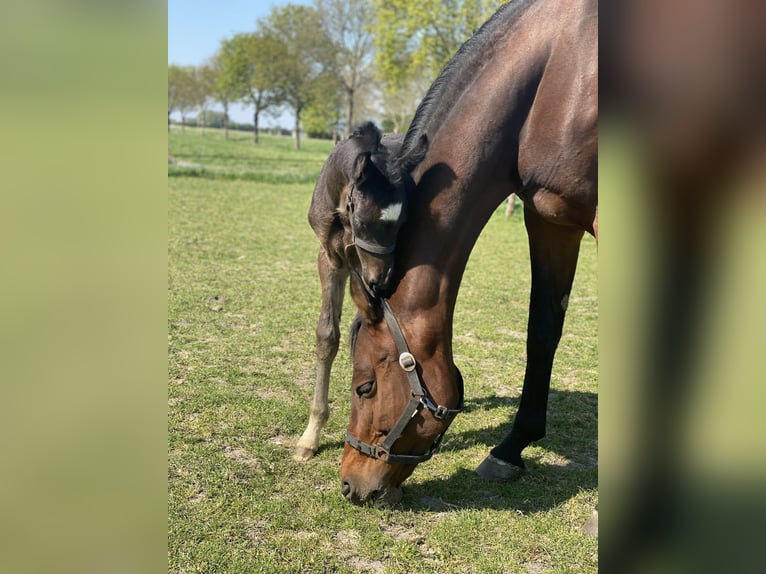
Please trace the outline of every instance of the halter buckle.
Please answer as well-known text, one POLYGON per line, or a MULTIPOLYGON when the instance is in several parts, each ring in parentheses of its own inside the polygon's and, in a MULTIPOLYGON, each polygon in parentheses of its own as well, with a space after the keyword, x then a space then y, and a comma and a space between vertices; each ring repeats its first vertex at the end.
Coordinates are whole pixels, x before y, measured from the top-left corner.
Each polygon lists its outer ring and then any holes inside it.
POLYGON ((439 404, 434 412, 433 410, 433 415, 436 419, 441 420, 446 419, 447 417, 448 411, 447 407, 440 405, 439 404))
POLYGON ((416 362, 413 355, 408 352, 402 352, 399 357, 399 363, 402 368, 407 372, 413 371, 416 366, 416 362))

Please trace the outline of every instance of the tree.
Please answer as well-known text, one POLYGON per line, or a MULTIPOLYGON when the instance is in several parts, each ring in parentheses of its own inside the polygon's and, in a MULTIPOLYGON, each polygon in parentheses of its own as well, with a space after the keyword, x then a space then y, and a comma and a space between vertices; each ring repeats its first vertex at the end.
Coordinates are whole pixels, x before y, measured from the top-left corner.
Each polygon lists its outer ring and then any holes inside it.
POLYGON ((220 129, 225 127, 226 121, 226 116, 225 112, 207 109, 197 118, 200 125, 204 124, 205 126, 220 129))
POLYGON ((372 32, 373 0, 317 0, 316 5, 322 17, 322 22, 328 36, 335 43, 334 67, 344 95, 345 105, 345 132, 347 138, 350 134, 356 121, 355 115, 361 90, 368 86, 374 79, 374 41, 372 32))
POLYGON ((312 103, 308 105, 302 117, 306 133, 313 137, 331 137, 336 142, 338 135, 338 129, 341 122, 342 94, 336 75, 327 73, 315 83, 312 103))
POLYGON ((273 71, 275 52, 279 49, 270 38, 258 33, 242 33, 222 42, 220 54, 222 76, 220 83, 228 94, 253 106, 253 140, 256 145, 259 141, 258 134, 259 118, 262 113, 276 104, 273 89, 273 71))
POLYGON ((382 77, 391 90, 398 90, 412 78, 425 75, 430 79, 434 79, 459 48, 503 2, 498 0, 420 0, 416 3, 409 0, 374 0, 376 19, 375 23, 377 55, 376 59, 382 77))
POLYGON ((383 130, 401 133, 406 131, 421 100, 427 91, 430 84, 426 76, 409 78, 399 89, 384 89, 382 96, 383 118, 383 130))
POLYGON ((173 65, 168 65, 168 131, 170 131, 171 121, 170 117, 173 112, 179 110, 180 90, 180 70, 179 66, 173 65))
POLYGON ((228 108, 230 103, 238 100, 240 97, 236 83, 233 78, 226 73, 223 51, 223 46, 208 62, 207 66, 212 77, 211 97, 223 106, 223 119, 222 126, 224 130, 224 138, 228 139, 229 120, 228 113, 228 108))
POLYGON ((195 92, 195 75, 193 67, 184 67, 172 64, 168 66, 168 120, 170 128, 170 116, 173 111, 177 111, 181 114, 182 124, 182 131, 185 131, 186 115, 197 106, 197 96, 195 92))
POLYGON ((203 135, 207 124, 206 120, 207 116, 207 107, 210 100, 213 96, 215 77, 215 72, 209 65, 205 64, 194 69, 194 90, 196 106, 199 111, 198 116, 198 124, 203 135))
POLYGON ((322 24, 322 20, 317 10, 311 6, 287 4, 281 7, 275 7, 266 18, 259 21, 259 29, 265 40, 271 64, 268 71, 277 100, 288 107, 294 114, 295 149, 300 149, 301 114, 314 100, 318 91, 315 86, 324 80, 326 72, 333 70, 334 48, 322 24))

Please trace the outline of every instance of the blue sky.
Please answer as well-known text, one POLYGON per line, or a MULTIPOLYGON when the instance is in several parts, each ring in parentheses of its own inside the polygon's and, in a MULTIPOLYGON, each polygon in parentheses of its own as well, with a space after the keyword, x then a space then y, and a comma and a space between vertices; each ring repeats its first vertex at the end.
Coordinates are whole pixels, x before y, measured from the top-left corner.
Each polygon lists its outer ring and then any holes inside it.
MULTIPOLYGON (((168 0, 168 63, 182 65, 200 65, 216 52, 222 39, 240 32, 254 31, 257 19, 267 15, 273 7, 290 3, 301 4, 309 4, 308 0, 168 0)), ((252 111, 236 106, 230 109, 230 116, 234 122, 247 122, 252 120, 252 111)), ((263 126, 278 124, 287 127, 292 125, 292 117, 284 114, 278 119, 264 118, 263 126)))

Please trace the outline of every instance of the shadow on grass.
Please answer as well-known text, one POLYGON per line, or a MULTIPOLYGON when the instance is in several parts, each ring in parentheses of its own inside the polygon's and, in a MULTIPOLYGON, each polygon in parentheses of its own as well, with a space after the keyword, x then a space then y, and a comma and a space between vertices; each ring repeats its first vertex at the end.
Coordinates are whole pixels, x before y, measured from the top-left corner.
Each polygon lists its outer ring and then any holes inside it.
MULTIPOLYGON (((591 442, 597 439, 597 419, 598 397, 596 393, 576 391, 554 390, 549 394, 547 422, 547 435, 544 439, 546 448, 550 448, 571 459, 576 459, 579 452, 573 442, 569 427, 576 426, 577 436, 585 434, 591 442)), ((459 450, 481 444, 492 448, 501 442, 511 430, 513 419, 519 406, 520 396, 512 397, 503 397, 493 395, 472 399, 466 399, 466 412, 476 415, 477 412, 512 407, 513 415, 504 423, 491 428, 475 429, 445 436, 446 443, 442 451, 459 450)))
MULTIPOLYGON (((526 449, 524 458, 528 471, 516 481, 506 483, 488 481, 478 476, 473 468, 461 468, 446 478, 436 478, 413 484, 404 483, 404 497, 400 506, 410 510, 440 512, 464 508, 479 509, 516 510, 521 513, 532 513, 551 509, 570 499, 583 490, 597 489, 598 483, 597 452, 597 394, 588 392, 558 390, 550 393, 547 436, 526 449), (530 450, 536 443, 554 456, 531 456, 530 450)), ((513 416, 507 421, 491 428, 476 429, 455 433, 448 431, 441 452, 448 453, 484 445, 487 453, 507 436, 512 426, 513 416)), ((467 408, 472 412, 510 406, 517 410, 519 398, 489 396, 467 401, 467 408)))
MULTIPOLYGON (((597 489, 598 483, 597 452, 597 394, 588 392, 555 390, 550 394, 547 432, 547 436, 526 449, 524 459, 528 471, 516 481, 506 483, 488 481, 478 476, 473 468, 461 468, 445 478, 436 478, 416 483, 406 481, 403 486, 404 497, 398 507, 407 510, 437 512, 465 509, 515 510, 523 514, 549 510, 572 498, 581 491, 597 489), (530 450, 536 443, 554 456, 541 457, 530 454, 530 450), (544 460, 552 458, 555 462, 544 460)), ((475 415, 477 411, 488 411, 503 407, 513 407, 513 415, 505 422, 491 428, 475 429, 459 432, 448 431, 443 445, 434 458, 480 445, 486 446, 486 454, 510 432, 520 397, 487 396, 466 401, 466 409, 475 415)), ((343 449, 344 441, 334 440, 322 443, 320 452, 337 452, 343 449)), ((418 467, 417 474, 428 475, 428 461, 418 467)))

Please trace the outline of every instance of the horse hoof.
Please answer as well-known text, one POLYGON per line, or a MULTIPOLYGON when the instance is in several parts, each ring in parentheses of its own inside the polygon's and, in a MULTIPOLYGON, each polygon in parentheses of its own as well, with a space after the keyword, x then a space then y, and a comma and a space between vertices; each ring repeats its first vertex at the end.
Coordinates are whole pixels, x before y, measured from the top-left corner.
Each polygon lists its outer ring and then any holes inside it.
POLYGON ((517 479, 525 473, 525 469, 510 463, 501 460, 489 454, 476 470, 476 473, 484 479, 494 481, 512 481, 517 479))
POLYGON ((297 447, 293 455, 293 459, 296 461, 303 462, 307 461, 314 457, 316 451, 312 449, 304 447, 297 447))

